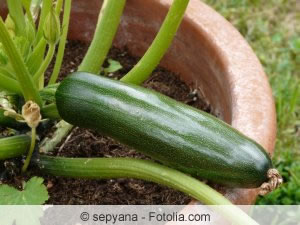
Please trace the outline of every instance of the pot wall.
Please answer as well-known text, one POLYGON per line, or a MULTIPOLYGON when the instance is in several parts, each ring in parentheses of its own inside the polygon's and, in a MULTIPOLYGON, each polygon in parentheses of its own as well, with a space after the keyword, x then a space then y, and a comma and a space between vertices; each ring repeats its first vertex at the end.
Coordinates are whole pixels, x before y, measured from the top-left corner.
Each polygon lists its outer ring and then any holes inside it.
MULTIPOLYGON (((272 155, 274 149, 276 129, 275 109, 271 91, 267 78, 257 58, 247 43, 234 27, 215 11, 198 0, 191 0, 183 21, 170 49, 163 59, 161 65, 174 72, 179 74, 184 81, 192 87, 198 89, 201 94, 211 105, 215 113, 221 118, 246 135, 257 141, 272 155)), ((114 44, 118 47, 127 47, 131 53, 137 56, 142 56, 153 40, 173 0, 128 0, 114 44)), ((73 0, 69 38, 89 42, 92 38, 102 1, 96 0, 73 0)), ((236 204, 253 204, 257 195, 257 189, 219 189, 223 194, 236 204)), ((3 14, 3 3, 0 8, 3 14)))

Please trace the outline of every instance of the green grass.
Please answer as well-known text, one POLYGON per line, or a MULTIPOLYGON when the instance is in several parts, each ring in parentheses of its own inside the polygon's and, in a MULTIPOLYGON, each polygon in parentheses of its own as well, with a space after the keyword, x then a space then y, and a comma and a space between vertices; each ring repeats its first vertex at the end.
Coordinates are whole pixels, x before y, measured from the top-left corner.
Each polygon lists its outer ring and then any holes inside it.
POLYGON ((277 136, 275 154, 273 160, 274 164, 279 170, 283 176, 284 180, 284 184, 278 189, 263 197, 258 197, 257 204, 300 204, 300 2, 297 0, 271 0, 267 1, 259 0, 204 0, 210 5, 232 23, 241 33, 252 47, 254 51, 259 58, 263 66, 271 84, 276 103, 277 117, 277 136))

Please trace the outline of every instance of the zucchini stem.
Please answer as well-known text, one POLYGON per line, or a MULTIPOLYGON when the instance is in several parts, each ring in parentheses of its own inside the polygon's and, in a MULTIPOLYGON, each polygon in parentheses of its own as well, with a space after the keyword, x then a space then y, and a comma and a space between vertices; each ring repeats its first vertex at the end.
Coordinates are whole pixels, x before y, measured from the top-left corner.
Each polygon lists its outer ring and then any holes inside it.
POLYGON ((37 45, 42 38, 43 40, 43 30, 45 21, 47 16, 51 9, 52 5, 52 0, 43 0, 42 5, 42 7, 39 22, 38 28, 36 36, 35 45, 37 45))
POLYGON ((78 70, 92 73, 99 74, 101 67, 110 48, 112 44, 113 39, 116 33, 125 4, 127 0, 104 0, 98 19, 98 21, 94 36, 89 48, 78 70))
POLYGON ((21 171, 23 172, 21 173, 25 173, 28 167, 32 157, 33 152, 35 147, 36 139, 36 129, 35 127, 33 128, 32 129, 31 142, 29 151, 28 152, 26 159, 21 171))
POLYGON ((49 104, 45 106, 41 109, 41 112, 43 116, 43 118, 48 118, 53 120, 60 119, 60 116, 57 110, 57 108, 55 104, 54 103, 50 103, 52 104, 49 104))
MULTIPOLYGON (((58 77, 61 67, 63 59, 65 48, 68 31, 69 25, 71 8, 72 0, 66 0, 64 4, 64 11, 62 29, 62 33, 59 44, 58 51, 56 56, 56 60, 54 68, 48 84, 54 84, 56 81, 58 77)), ((59 14, 60 11, 56 10, 58 11, 55 13, 59 14)), ((61 4, 62 0, 61 2, 58 2, 61 4)))
POLYGON ((55 11, 57 15, 61 15, 60 14, 64 0, 57 0, 55 8, 55 11))
POLYGON ((259 225, 239 208, 235 206, 228 200, 219 193, 204 183, 194 178, 176 170, 147 160, 124 158, 68 158, 44 156, 40 156, 33 161, 42 171, 48 174, 59 176, 78 178, 95 179, 131 178, 141 179, 143 180, 150 181, 170 187, 183 192, 207 205, 229 205, 232 207, 219 207, 218 210, 226 218, 236 224, 245 225, 259 225))
POLYGON ((189 2, 189 0, 174 0, 172 5, 156 37, 153 42, 139 62, 121 79, 122 81, 139 85, 141 84, 148 78, 159 63, 171 44, 174 37, 183 18, 186 9, 189 2))
MULTIPOLYGON (((53 57, 55 52, 55 44, 49 44, 49 48, 45 59, 42 64, 38 70, 34 75, 33 78, 34 81, 38 86, 40 79, 43 79, 43 76, 53 57)), ((41 86, 40 88, 42 88, 41 86)))
POLYGON ((274 190, 278 188, 283 182, 283 180, 277 169, 273 168, 270 168, 267 173, 267 177, 269 178, 268 182, 263 183, 260 188, 259 195, 265 195, 274 190))

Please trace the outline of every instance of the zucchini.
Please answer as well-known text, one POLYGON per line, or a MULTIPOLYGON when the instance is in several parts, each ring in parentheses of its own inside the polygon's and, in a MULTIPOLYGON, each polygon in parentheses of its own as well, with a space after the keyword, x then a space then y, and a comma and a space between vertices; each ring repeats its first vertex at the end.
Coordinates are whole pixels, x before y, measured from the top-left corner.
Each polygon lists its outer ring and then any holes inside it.
POLYGON ((19 135, 15 136, 2 138, 0 138, 0 160, 9 159, 7 158, 12 158, 20 156, 24 154, 28 151, 31 140, 31 138, 27 135, 19 135))
POLYGON ((58 112, 65 121, 77 126, 96 130, 134 148, 139 151, 169 166, 179 170, 226 186, 250 188, 259 186, 268 179, 267 172, 273 167, 270 158, 264 149, 258 144, 222 121, 206 113, 176 101, 159 93, 134 85, 83 72, 76 72, 64 80, 59 86, 55 95, 58 112))
POLYGON ((23 123, 19 122, 12 118, 4 115, 5 110, 1 108, 0 109, 0 127, 7 127, 19 130, 26 129, 27 126, 26 123, 23 123))

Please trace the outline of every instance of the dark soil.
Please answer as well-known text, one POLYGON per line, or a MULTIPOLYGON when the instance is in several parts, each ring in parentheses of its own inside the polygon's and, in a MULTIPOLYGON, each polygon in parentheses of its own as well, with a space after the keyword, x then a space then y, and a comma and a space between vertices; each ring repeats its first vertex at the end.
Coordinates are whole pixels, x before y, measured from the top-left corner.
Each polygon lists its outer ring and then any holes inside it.
MULTIPOLYGON (((113 204, 186 204, 192 199, 182 193, 169 188, 152 183, 133 179, 88 180, 55 177, 46 175, 43 175, 49 192, 50 198, 47 203, 50 204, 113 204)), ((123 145, 112 139, 104 136, 94 131, 78 128, 74 128, 67 139, 62 142, 51 155, 70 157, 131 157, 149 159, 133 149, 123 145)), ((177 100, 211 113, 210 107, 203 101, 199 97, 196 90, 191 90, 185 83, 180 80, 176 74, 159 67, 153 73, 150 79, 143 86, 153 89, 177 100)), ((80 63, 87 49, 87 45, 83 43, 71 41, 67 46, 63 67, 59 79, 63 79, 68 74, 74 71, 80 63)), ((139 59, 134 57, 125 49, 112 48, 108 57, 109 58, 119 61, 124 68, 108 76, 116 79, 121 77, 131 69, 139 59)), ((23 177, 16 177, 11 175, 6 176, 4 183, 9 183, 20 188, 23 177)), ((11 171, 18 167, 16 161, 7 161, 4 166, 11 171)), ((42 175, 33 168, 31 168, 31 175, 42 175)), ((48 78, 52 70, 52 65, 46 75, 48 78)), ((108 66, 106 62, 103 66, 108 66)))

